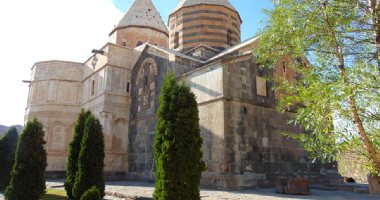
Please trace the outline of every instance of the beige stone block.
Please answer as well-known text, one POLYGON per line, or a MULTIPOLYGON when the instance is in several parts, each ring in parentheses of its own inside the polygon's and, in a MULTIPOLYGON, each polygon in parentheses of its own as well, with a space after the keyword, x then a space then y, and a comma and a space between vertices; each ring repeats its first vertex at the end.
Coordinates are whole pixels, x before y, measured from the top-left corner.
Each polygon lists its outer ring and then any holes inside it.
POLYGON ((262 145, 266 147, 270 146, 269 145, 269 139, 267 137, 263 137, 262 140, 262 145))
POLYGON ((267 86, 265 78, 256 76, 256 84, 257 94, 261 96, 267 96, 267 86))
POLYGON ((150 89, 153 90, 155 89, 155 82, 151 82, 153 83, 150 83, 150 89))

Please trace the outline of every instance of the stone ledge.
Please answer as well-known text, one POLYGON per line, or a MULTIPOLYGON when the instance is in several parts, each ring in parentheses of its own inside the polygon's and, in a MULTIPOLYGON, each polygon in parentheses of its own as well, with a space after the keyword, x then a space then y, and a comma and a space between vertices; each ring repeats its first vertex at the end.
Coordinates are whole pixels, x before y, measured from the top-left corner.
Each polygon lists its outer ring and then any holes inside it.
POLYGON ((141 197, 131 195, 127 195, 115 192, 106 191, 105 193, 107 196, 111 196, 113 197, 122 199, 127 200, 153 200, 153 198, 141 197))
POLYGON ((311 188, 312 189, 324 190, 329 191, 337 191, 339 190, 344 191, 348 191, 358 193, 369 194, 369 188, 367 184, 346 183, 345 183, 341 184, 330 184, 316 185, 312 185, 311 188))

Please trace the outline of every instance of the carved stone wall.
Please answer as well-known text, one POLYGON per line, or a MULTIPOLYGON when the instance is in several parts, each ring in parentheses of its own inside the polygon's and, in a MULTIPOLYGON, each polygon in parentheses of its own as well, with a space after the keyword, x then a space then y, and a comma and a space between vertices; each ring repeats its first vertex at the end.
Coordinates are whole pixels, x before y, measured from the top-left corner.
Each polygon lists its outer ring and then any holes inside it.
POLYGON ((151 48, 144 52, 140 57, 132 71, 131 84, 132 82, 131 98, 132 104, 130 112, 131 116, 130 121, 130 130, 128 150, 128 168, 127 177, 131 179, 153 180, 154 166, 153 148, 155 133, 156 118, 155 114, 157 110, 159 102, 159 92, 164 80, 164 77, 169 69, 172 69, 173 64, 169 60, 168 55, 153 48, 151 48))
POLYGON ((26 111, 25 120, 29 120, 36 118, 41 121, 44 127, 46 144, 47 158, 48 162, 47 171, 53 171, 57 172, 66 170, 67 156, 67 148, 71 139, 74 123, 80 110, 80 106, 82 93, 81 81, 83 73, 84 64, 60 61, 48 61, 35 64, 32 69, 32 73, 28 103, 26 111))
POLYGON ((87 70, 83 82, 83 91, 84 91, 82 108, 91 110, 94 115, 99 119, 103 127, 105 147, 105 170, 106 176, 110 179, 122 179, 128 167, 127 156, 127 152, 129 129, 129 121, 131 82, 131 70, 136 59, 135 50, 111 44, 107 44, 104 48, 104 52, 102 56, 105 56, 104 63, 96 63, 92 68, 91 65, 96 55, 86 62, 87 70), (127 60, 124 56, 129 56, 127 60))
MULTIPOLYGON (((307 153, 294 141, 285 137, 281 133, 285 131, 296 132, 302 132, 302 129, 288 124, 292 113, 280 113, 275 109, 276 95, 271 88, 273 83, 265 78, 274 75, 272 70, 263 70, 258 67, 250 55, 228 58, 202 68, 182 77, 191 87, 197 98, 200 120, 201 133, 203 140, 203 158, 207 166, 207 171, 203 173, 201 184, 208 187, 233 189, 272 186, 277 178, 281 176, 300 177, 307 177, 316 182, 331 181, 336 181, 339 176, 335 163, 324 165, 317 163, 312 163, 308 160, 307 153)), ((278 76, 278 72, 284 70, 283 77, 293 80, 296 75, 291 70, 283 69, 283 65, 278 65, 275 69, 275 76, 278 76)))

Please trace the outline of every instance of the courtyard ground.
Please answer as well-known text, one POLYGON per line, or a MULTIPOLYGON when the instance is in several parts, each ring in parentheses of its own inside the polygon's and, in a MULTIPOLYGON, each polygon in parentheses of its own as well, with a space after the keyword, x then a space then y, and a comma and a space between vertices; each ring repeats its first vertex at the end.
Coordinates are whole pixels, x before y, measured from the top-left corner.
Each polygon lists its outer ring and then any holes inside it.
MULTIPOLYGON (((259 189, 239 191, 223 191, 203 189, 202 188, 201 193, 202 200, 379 200, 380 196, 376 196, 365 194, 338 190, 334 191, 315 189, 311 189, 312 195, 307 196, 289 195, 277 194, 274 189, 259 189)), ((107 182, 106 187, 106 194, 107 192, 106 200, 148 200, 152 199, 152 194, 154 190, 154 185, 150 183, 122 181, 120 182, 107 182)), ((53 188, 49 191, 57 191, 62 190, 63 194, 63 180, 51 180, 47 182, 47 188, 53 188)), ((66 199, 50 196, 43 200, 60 200, 66 199)), ((0 193, 0 200, 4 199, 0 193)))
MULTIPOLYGON (((259 189, 239 191, 223 191, 203 189, 201 191, 202 200, 281 200, 351 200, 379 200, 380 196, 374 196, 366 194, 343 191, 338 190, 334 191, 321 190, 317 189, 311 189, 312 195, 305 196, 277 194, 274 189, 259 189)), ((107 182, 106 187, 107 199, 113 199, 118 200, 123 199, 127 200, 134 199, 146 200, 151 199, 154 188, 154 184, 142 182, 136 182, 122 181, 120 182, 107 182), (121 197, 117 199, 115 196, 121 197)), ((63 189, 63 180, 56 181, 47 181, 47 188, 63 189)))

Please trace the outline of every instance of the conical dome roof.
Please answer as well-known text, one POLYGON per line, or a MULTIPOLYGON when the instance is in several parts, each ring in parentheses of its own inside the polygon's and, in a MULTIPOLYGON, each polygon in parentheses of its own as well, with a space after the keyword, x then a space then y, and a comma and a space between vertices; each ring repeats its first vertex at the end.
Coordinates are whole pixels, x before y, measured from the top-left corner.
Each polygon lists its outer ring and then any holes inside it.
POLYGON ((168 34, 168 30, 161 17, 151 0, 135 0, 122 19, 119 23, 115 28, 115 30, 121 28, 131 26, 146 27, 150 27, 168 34))
POLYGON ((181 1, 177 6, 173 12, 177 11, 178 10, 183 7, 193 6, 194 5, 201 4, 218 5, 224 6, 231 9, 236 11, 236 10, 233 6, 229 1, 230 0, 181 0, 181 1))

